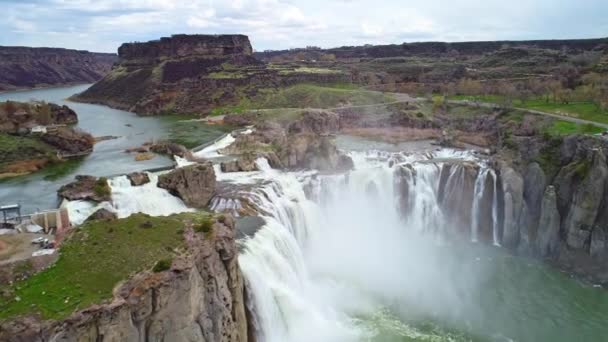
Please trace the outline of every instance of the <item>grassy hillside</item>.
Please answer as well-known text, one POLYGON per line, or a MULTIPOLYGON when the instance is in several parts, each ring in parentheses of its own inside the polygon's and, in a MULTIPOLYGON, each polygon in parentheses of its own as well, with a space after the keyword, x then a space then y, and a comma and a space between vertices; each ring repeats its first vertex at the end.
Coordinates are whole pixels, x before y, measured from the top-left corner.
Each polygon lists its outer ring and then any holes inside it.
POLYGON ((243 99, 237 106, 228 106, 215 108, 212 112, 212 115, 217 115, 233 113, 240 113, 248 110, 257 109, 298 108, 331 108, 345 106, 352 106, 384 103, 394 101, 393 96, 376 92, 359 89, 351 85, 344 85, 340 84, 331 86, 323 86, 307 84, 300 84, 278 90, 272 90, 268 89, 260 91, 260 93, 251 99, 243 99))
POLYGON ((128 218, 109 222, 95 221, 87 224, 75 231, 63 245, 60 258, 52 267, 12 286, 4 291, 5 295, 0 298, 0 319, 36 312, 48 319, 58 319, 66 317, 74 311, 111 298, 113 289, 117 283, 142 270, 169 266, 172 259, 184 247, 183 232, 187 221, 195 218, 194 214, 184 214, 167 217, 151 217, 141 214, 137 214, 128 218), (164 262, 157 264, 160 259, 164 262))

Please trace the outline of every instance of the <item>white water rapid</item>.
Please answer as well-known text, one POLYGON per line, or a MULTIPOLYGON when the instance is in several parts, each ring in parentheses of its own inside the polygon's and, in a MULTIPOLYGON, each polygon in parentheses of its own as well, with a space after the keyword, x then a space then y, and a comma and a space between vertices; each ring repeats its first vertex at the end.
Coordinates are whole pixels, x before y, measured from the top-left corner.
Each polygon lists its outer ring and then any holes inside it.
MULTIPOLYGON (((373 340, 381 334, 381 326, 388 325, 410 338, 421 334, 392 316, 401 312, 421 312, 441 318, 459 317, 475 297, 479 271, 457 264, 443 246, 445 233, 451 229, 451 217, 445 215, 439 200, 441 172, 445 164, 455 161, 478 162, 472 153, 441 150, 428 153, 406 155, 379 152, 351 153, 356 169, 344 175, 319 175, 309 172, 283 172, 271 169, 265 160, 257 161, 261 172, 218 174, 218 179, 235 182, 259 182, 259 186, 250 193, 250 200, 262 213, 266 223, 254 236, 240 241, 243 247, 239 260, 248 285, 259 341, 275 342, 324 341, 350 341, 373 340), (385 314, 389 308, 392 315, 385 314)), ((458 177, 463 179, 447 179, 444 191, 465 183, 466 172, 454 163, 449 178, 458 177)), ((490 171, 483 171, 477 176, 475 194, 482 193, 481 187, 490 171)))

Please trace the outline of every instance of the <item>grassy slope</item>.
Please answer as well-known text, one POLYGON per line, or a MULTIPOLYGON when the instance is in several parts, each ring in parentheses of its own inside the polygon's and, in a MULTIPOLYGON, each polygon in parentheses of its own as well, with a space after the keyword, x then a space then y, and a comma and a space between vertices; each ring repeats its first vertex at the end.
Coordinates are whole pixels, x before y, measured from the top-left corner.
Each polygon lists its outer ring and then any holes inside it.
POLYGON ((25 160, 43 157, 54 154, 54 150, 52 147, 37 139, 32 137, 26 137, 16 136, 0 133, 0 164, 13 161, 25 160))
POLYGON ((217 115, 233 113, 240 113, 248 110, 257 109, 300 108, 330 108, 348 105, 363 105, 389 102, 394 101, 393 97, 389 95, 370 91, 357 89, 350 85, 321 86, 306 84, 300 84, 276 91, 270 90, 262 91, 256 96, 251 99, 244 99, 236 106, 220 107, 213 110, 211 115, 217 115))
POLYGON ((110 222, 97 221, 89 223, 75 231, 62 247, 60 259, 50 268, 24 281, 16 283, 11 289, 13 292, 8 299, 0 297, 0 319, 36 312, 49 319, 58 319, 66 317, 74 311, 111 298, 113 289, 117 283, 140 271, 152 268, 158 260, 172 258, 178 249, 184 245, 183 238, 184 221, 196 214, 184 214, 167 217, 150 217, 139 213, 127 218, 110 222), (144 222, 151 222, 153 227, 147 228, 141 227, 144 222), (13 299, 19 297, 19 302, 13 299))
MULTIPOLYGON (((543 99, 534 99, 524 102, 517 100, 513 101, 513 106, 516 107, 542 111, 552 113, 603 123, 608 123, 608 110, 604 110, 600 108, 595 104, 591 102, 573 102, 566 104, 550 101, 548 102, 543 99)), ((450 97, 450 99, 463 100, 472 100, 476 99, 483 102, 496 103, 500 103, 502 99, 500 96, 493 95, 481 96, 469 96, 459 95, 450 97)))
POLYGON ((182 145, 188 148, 193 148, 202 144, 213 140, 234 129, 234 128, 227 125, 212 125, 202 122, 201 121, 192 121, 199 118, 195 116, 183 115, 166 115, 161 117, 169 128, 169 141, 182 145))

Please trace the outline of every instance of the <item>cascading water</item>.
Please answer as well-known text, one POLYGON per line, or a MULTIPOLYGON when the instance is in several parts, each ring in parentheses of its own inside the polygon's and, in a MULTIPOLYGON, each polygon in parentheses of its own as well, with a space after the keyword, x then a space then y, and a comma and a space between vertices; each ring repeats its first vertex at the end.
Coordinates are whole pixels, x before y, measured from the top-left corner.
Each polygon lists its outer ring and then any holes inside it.
POLYGON ((62 206, 68 207, 71 223, 77 225, 81 224, 92 214, 102 208, 115 213, 118 218, 124 218, 136 213, 143 213, 154 216, 167 216, 176 213, 192 211, 194 209, 189 208, 178 198, 170 194, 167 190, 157 187, 158 177, 161 173, 148 173, 149 183, 138 186, 132 186, 129 180, 126 176, 120 176, 109 179, 108 183, 111 189, 112 202, 104 202, 97 204, 86 201, 66 201, 62 206))
MULTIPOLYGON (((263 185, 251 192, 249 200, 259 209, 266 223, 253 237, 242 241, 243 250, 239 260, 248 283, 261 341, 356 341, 376 338, 379 333, 372 321, 388 307, 399 312, 399 303, 448 317, 457 317, 467 298, 473 294, 475 276, 468 277, 470 270, 460 268, 458 280, 450 279, 452 287, 441 286, 454 271, 445 253, 437 244, 437 240, 449 226, 438 201, 439 181, 443 158, 462 158, 470 161, 475 159, 471 154, 442 150, 429 154, 351 153, 356 169, 345 175, 313 175, 309 173, 273 171, 263 159, 257 163, 262 172, 226 174, 218 174, 218 179, 236 182, 255 179, 263 185), (396 202, 403 196, 407 197, 407 212, 396 202), (397 177, 403 169, 412 174, 406 177, 397 177), (408 194, 402 194, 405 186, 408 194)), ((403 336, 421 334, 414 330, 402 327, 403 336)))

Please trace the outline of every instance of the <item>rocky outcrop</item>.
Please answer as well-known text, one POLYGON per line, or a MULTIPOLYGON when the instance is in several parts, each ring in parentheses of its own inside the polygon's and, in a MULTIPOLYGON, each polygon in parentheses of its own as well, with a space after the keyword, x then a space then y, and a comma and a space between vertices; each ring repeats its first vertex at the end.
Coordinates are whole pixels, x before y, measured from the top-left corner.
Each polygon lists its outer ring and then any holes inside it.
POLYGON ((206 163, 191 165, 176 169, 166 174, 159 176, 158 183, 158 187, 165 189, 174 195, 182 199, 187 206, 195 208, 205 208, 215 193, 216 181, 215 173, 212 164, 208 162, 206 163))
POLYGON ((9 90, 62 85, 80 83, 91 83, 100 79, 108 73, 117 58, 116 54, 94 53, 84 51, 55 48, 4 47, 0 47, 0 90, 9 90))
POLYGON ((148 174, 149 173, 143 172, 134 172, 127 175, 127 176, 132 186, 140 186, 149 183, 150 181, 148 174))
POLYGON ((98 220, 105 221, 111 221, 117 219, 117 215, 114 213, 104 208, 102 208, 96 211, 86 219, 87 223, 89 221, 94 221, 98 220))
POLYGON ((123 341, 171 341, 180 342, 197 341, 248 342, 248 331, 244 281, 238 263, 238 252, 235 241, 234 222, 229 216, 213 224, 213 234, 194 233, 190 228, 186 233, 188 247, 187 252, 173 262, 170 269, 159 273, 141 272, 116 288, 112 302, 108 304, 95 305, 77 313, 62 321, 42 321, 32 317, 0 322, 0 340, 9 342, 84 341, 118 342, 123 341))
POLYGON ((582 178, 581 183, 574 189, 570 207, 564 225, 564 229, 567 235, 567 240, 568 246, 577 249, 582 249, 590 244, 591 231, 598 215, 598 211, 603 198, 605 185, 606 180, 608 176, 608 167, 606 164, 606 157, 600 149, 596 149, 592 151, 591 161, 580 162, 575 170, 578 177, 582 178))
POLYGON ((40 136, 41 140, 57 149, 60 154, 68 156, 75 155, 84 155, 92 152, 95 141, 93 137, 88 133, 68 127, 59 127, 55 129, 47 131, 47 133, 40 136))
POLYGON ((520 237, 520 228, 522 225, 522 214, 526 209, 524 208, 525 204, 523 197, 524 183, 521 175, 512 168, 504 164, 500 167, 500 172, 502 180, 504 197, 504 212, 503 235, 503 245, 510 248, 514 248, 518 245, 520 237))
POLYGON ((559 252, 560 236, 560 215, 557 206, 557 196, 554 186, 548 186, 542 198, 538 228, 537 248, 540 256, 545 257, 555 256, 559 252))
POLYGON ((257 155, 249 153, 240 156, 235 160, 224 162, 223 161, 220 165, 222 172, 244 172, 257 171, 258 169, 256 163, 257 155))
POLYGON ((70 108, 64 105, 60 106, 52 103, 38 102, 19 102, 9 101, 0 104, 0 132, 12 134, 21 134, 28 133, 33 127, 41 125, 65 125, 76 124, 78 120, 77 114, 70 108))
POLYGON ((96 202, 111 201, 111 191, 106 178, 98 178, 93 176, 81 175, 77 175, 75 181, 61 187, 58 191, 59 196, 71 201, 80 200, 94 201, 96 202))
POLYGON ((456 163, 448 162, 443 165, 441 169, 438 193, 438 200, 445 214, 452 219, 451 226, 460 233, 459 236, 468 236, 472 225, 472 208, 475 183, 479 170, 478 166, 472 163, 463 162, 463 163, 458 162, 456 163))

